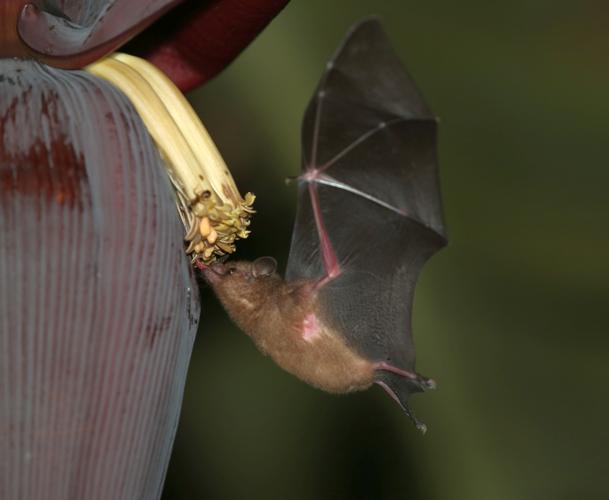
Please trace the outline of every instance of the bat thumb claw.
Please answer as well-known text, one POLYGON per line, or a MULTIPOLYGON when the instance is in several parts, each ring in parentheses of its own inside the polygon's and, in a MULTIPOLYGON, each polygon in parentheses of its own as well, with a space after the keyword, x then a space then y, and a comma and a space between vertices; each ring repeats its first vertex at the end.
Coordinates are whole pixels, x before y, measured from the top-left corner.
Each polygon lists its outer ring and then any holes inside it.
POLYGON ((421 379, 419 380, 421 387, 424 391, 430 390, 434 390, 438 387, 436 381, 430 378, 428 379, 421 377, 421 379))

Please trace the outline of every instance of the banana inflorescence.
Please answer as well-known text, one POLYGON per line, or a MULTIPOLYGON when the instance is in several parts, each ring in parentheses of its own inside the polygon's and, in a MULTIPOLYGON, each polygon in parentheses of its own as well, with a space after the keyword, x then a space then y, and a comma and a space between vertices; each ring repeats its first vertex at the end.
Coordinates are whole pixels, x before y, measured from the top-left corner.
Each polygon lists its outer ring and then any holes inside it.
POLYGON ((219 256, 234 252, 236 238, 247 238, 250 218, 254 211, 252 207, 255 197, 252 193, 248 193, 242 198, 223 159, 197 115, 179 89, 156 67, 144 60, 127 54, 115 53, 85 68, 89 72, 109 82, 126 94, 138 112, 157 146, 165 162, 170 179, 175 189, 178 211, 185 227, 186 252, 195 260, 201 260, 207 264, 212 262, 219 256))

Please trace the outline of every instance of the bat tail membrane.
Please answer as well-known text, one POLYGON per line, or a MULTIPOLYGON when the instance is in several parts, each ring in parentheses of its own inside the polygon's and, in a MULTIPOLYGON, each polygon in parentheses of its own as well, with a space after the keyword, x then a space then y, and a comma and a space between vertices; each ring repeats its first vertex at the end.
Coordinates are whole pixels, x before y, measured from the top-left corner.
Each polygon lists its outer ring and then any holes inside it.
POLYGON ((427 426, 416 417, 408 404, 408 400, 411 394, 428 390, 435 389, 436 385, 434 381, 417 374, 411 374, 410 372, 398 373, 402 370, 397 369, 382 367, 377 368, 377 375, 375 383, 384 389, 387 394, 396 402, 413 422, 419 431, 424 434, 427 430, 427 426))

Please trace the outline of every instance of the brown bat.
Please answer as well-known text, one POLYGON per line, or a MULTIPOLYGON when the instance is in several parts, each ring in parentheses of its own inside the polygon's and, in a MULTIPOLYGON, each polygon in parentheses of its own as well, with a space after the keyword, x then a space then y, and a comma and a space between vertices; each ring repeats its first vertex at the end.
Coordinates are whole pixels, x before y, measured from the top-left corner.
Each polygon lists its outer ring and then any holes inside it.
POLYGON ((425 426, 414 417, 407 404, 408 395, 436 387, 434 381, 414 372, 415 352, 411 332, 411 313, 416 279, 425 261, 446 244, 436 161, 436 120, 394 52, 377 19, 368 19, 353 27, 333 59, 328 64, 306 112, 302 126, 303 166, 299 182, 298 208, 285 280, 276 273, 276 262, 269 256, 250 262, 215 263, 202 272, 235 323, 250 336, 259 349, 287 371, 314 386, 332 393, 344 393, 366 389, 375 383, 381 386, 424 432, 425 426))

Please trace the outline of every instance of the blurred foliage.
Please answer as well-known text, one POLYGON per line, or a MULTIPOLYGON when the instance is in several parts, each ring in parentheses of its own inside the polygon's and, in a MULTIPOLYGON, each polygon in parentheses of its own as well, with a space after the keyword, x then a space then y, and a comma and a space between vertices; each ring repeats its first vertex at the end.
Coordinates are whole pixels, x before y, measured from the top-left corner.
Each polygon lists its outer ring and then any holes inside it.
POLYGON ((283 180, 300 169, 300 118, 326 62, 351 23, 370 13, 380 14, 396 48, 441 120, 440 151, 442 185, 451 244, 427 264, 417 288, 414 328, 418 352, 418 370, 439 380, 439 391, 413 397, 412 405, 430 431, 422 437, 380 389, 337 398, 307 387, 258 354, 248 338, 233 328, 208 289, 203 292, 204 316, 191 366, 180 426, 163 500, 268 498, 273 499, 393 499, 468 500, 608 498, 608 481, 609 291, 609 147, 609 77, 607 19, 609 4, 600 1, 520 0, 506 3, 438 0, 418 1, 295 0, 226 72, 191 96, 243 190, 252 190, 259 196, 252 237, 239 250, 243 259, 272 253, 285 265, 295 207, 295 189, 283 180))

